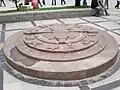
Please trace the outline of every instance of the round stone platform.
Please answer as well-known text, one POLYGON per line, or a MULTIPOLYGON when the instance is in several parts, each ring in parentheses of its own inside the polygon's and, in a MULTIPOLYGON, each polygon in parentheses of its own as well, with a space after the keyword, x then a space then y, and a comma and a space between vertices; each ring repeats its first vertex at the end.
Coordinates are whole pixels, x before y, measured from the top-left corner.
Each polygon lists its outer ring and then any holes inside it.
POLYGON ((92 27, 84 26, 78 24, 72 25, 67 25, 61 24, 59 25, 54 25, 39 27, 33 27, 17 33, 12 36, 6 41, 4 45, 3 50, 5 57, 6 60, 9 65, 18 71, 26 75, 37 78, 41 79, 56 80, 78 80, 83 79, 94 76, 103 72, 109 68, 116 62, 118 54, 118 45, 116 41, 115 41, 113 37, 103 31, 97 29, 92 27))

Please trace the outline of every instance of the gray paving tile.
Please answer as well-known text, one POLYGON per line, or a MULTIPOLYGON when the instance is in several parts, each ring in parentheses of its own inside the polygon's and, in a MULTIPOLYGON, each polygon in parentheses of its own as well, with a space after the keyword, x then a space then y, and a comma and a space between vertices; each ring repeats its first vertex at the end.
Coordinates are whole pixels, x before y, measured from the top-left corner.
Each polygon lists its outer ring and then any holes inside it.
POLYGON ((119 79, 118 81, 113 82, 106 84, 105 85, 94 88, 91 90, 108 90, 115 89, 113 88, 119 87, 120 83, 119 79))
POLYGON ((108 16, 101 16, 109 20, 115 20, 113 21, 120 20, 120 16, 117 16, 112 15, 108 16))
POLYGON ((120 24, 120 21, 116 21, 116 22, 120 24))
POLYGON ((22 90, 22 88, 21 84, 17 83, 13 83, 9 84, 4 84, 3 88, 4 86, 4 90, 22 90))
POLYGON ((12 35, 22 30, 16 30, 14 31, 9 31, 5 32, 5 41, 12 35))
POLYGON ((55 20, 46 20, 34 21, 37 26, 45 25, 56 24, 62 24, 60 22, 54 19, 55 20))
POLYGON ((111 89, 112 90, 120 90, 120 87, 115 87, 117 88, 111 89))
MULTIPOLYGON (((120 75, 119 77, 120 73, 120 70, 117 71, 109 77, 101 81, 91 84, 87 85, 91 88, 95 88, 109 84, 110 86, 110 83, 116 83, 119 79, 120 81, 120 75)), ((105 90, 107 89, 102 89, 105 90)), ((112 87, 111 86, 111 88, 112 88, 112 87)), ((97 90, 97 89, 96 88, 96 90, 97 90)), ((98 88, 98 90, 99 90, 99 89, 98 88)))
POLYGON ((120 29, 120 25, 115 22, 109 21, 111 22, 105 22, 95 23, 98 25, 107 29, 111 29, 109 30, 114 29, 120 29))
POLYGON ((6 30, 19 29, 28 28, 33 27, 32 23, 30 22, 17 22, 15 23, 7 23, 6 26, 6 30))
POLYGON ((3 90, 80 90, 82 90, 78 88, 80 87, 53 87, 41 86, 27 83, 17 79, 9 74, 5 71, 4 72, 4 78, 3 76, 4 80, 4 85, 7 85, 4 87, 8 88, 3 90), (12 89, 10 88, 15 86, 15 89, 14 88, 12 89), (19 88, 20 85, 20 89, 19 88))
MULTIPOLYGON (((118 9, 108 9, 109 14, 118 15, 120 15, 120 10, 118 9)), ((114 3, 114 5, 115 5, 115 4, 114 3)))
POLYGON ((103 21, 107 21, 109 20, 99 17, 81 17, 84 19, 91 22, 99 22, 103 21))
POLYGON ((103 30, 104 32, 105 29, 93 24, 89 23, 85 24, 80 24, 83 25, 91 26, 100 30, 103 30))
POLYGON ((40 87, 41 90, 80 90, 79 87, 40 87))
POLYGON ((120 30, 114 30, 114 32, 120 35, 120 30))
POLYGON ((66 24, 70 24, 81 23, 87 23, 87 21, 85 21, 79 18, 64 18, 66 19, 61 19, 59 20, 66 24))

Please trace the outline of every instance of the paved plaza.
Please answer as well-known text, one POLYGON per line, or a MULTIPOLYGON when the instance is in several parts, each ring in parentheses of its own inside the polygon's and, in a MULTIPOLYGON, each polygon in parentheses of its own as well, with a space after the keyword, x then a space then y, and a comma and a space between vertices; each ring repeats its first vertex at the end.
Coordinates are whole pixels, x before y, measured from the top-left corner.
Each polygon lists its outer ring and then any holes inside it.
MULTIPOLYGON (((63 24, 61 23, 70 24, 75 24, 80 23, 78 24, 92 26, 99 29, 104 31, 110 34, 116 39, 120 46, 120 10, 116 9, 111 9, 109 10, 110 16, 92 17, 86 17, 68 18, 62 19, 44 20, 34 21, 20 22, 8 23, 0 24, 0 38, 1 44, 0 42, 0 47, 2 47, 4 41, 8 38, 15 33, 20 31, 26 28, 32 27, 35 26, 49 25, 54 24, 63 24)), ((37 90, 41 89, 42 90, 49 90, 47 89, 54 90, 90 90, 88 89, 95 90, 120 90, 120 70, 117 71, 109 77, 103 80, 89 85, 84 87, 55 87, 44 87, 40 86, 38 87, 35 85, 37 89, 38 88, 37 90)), ((22 84, 26 82, 24 82, 18 81, 20 80, 14 81, 15 78, 5 73, 8 73, 4 71, 4 89, 7 90, 11 90, 10 88, 14 86, 14 85, 16 86, 14 90, 22 90, 21 86, 19 85, 24 85, 22 84), (10 80, 6 79, 10 77, 13 78, 10 80)), ((27 87, 27 86, 28 85, 24 86, 27 87)))
MULTIPOLYGON (((77 24, 92 26, 99 29, 104 31, 110 34, 115 38, 119 45, 120 45, 120 10, 118 9, 114 9, 115 0, 110 0, 110 9, 108 11, 110 15, 110 16, 92 17, 93 16, 87 17, 83 17, 71 18, 59 19, 47 20, 31 21, 23 22, 5 23, 1 23, 0 26, 0 46, 2 49, 3 44, 9 37, 17 32, 18 32, 26 28, 32 27, 35 26, 49 25, 54 24, 77 24)), ((120 90, 120 69, 113 74, 109 77, 101 81, 92 84, 86 85, 88 86, 74 87, 48 87, 42 86, 32 85, 32 87, 29 87, 29 84, 28 84, 17 79, 10 75, 5 71, 3 71, 3 76, 4 74, 3 81, 4 87, 3 85, 4 90, 25 90, 22 88, 30 88, 30 90, 34 89, 33 90, 36 88, 36 90, 120 90)), ((7 1, 8 6, 6 7, 0 7, 0 10, 4 10, 15 9, 14 3, 7 1)), ((74 3, 68 1, 71 1, 69 0, 68 0, 66 1, 72 4, 74 3)), ((0 80, 1 82, 1 78, 0 80)))

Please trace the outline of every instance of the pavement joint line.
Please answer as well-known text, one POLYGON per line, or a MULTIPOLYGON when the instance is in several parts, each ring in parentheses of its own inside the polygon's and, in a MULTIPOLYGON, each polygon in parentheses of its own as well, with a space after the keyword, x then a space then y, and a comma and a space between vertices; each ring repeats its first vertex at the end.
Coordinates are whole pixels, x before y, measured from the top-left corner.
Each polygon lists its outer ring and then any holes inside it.
POLYGON ((5 40, 5 34, 6 24, 2 24, 1 33, 1 42, 4 42, 5 40))
POLYGON ((33 21, 31 21, 31 22, 33 26, 37 26, 35 22, 33 21))
POLYGON ((55 19, 58 21, 63 24, 66 24, 64 22, 59 19, 55 19))
POLYGON ((18 29, 9 29, 5 30, 5 32, 12 31, 23 30, 28 28, 20 28, 18 29))
MULTIPOLYGON (((97 24, 95 24, 97 22, 92 22, 82 18, 81 19, 86 21, 90 23, 95 25, 96 26, 100 27, 101 28, 105 29, 105 31, 109 30, 108 31, 110 30, 108 29, 97 24)), ((105 21, 108 22, 110 21, 105 21)))
MULTIPOLYGON (((110 21, 114 22, 118 24, 120 24, 120 23, 116 22, 120 20, 111 20, 107 18, 103 17, 100 18, 107 19, 110 23, 110 21)), ((113 16, 114 16, 114 15, 113 14, 113 16)))
POLYGON ((88 86, 87 85, 83 86, 78 86, 80 90, 90 90, 92 89, 88 86))
POLYGON ((5 31, 6 27, 6 24, 2 24, 2 30, 0 31, 5 31))

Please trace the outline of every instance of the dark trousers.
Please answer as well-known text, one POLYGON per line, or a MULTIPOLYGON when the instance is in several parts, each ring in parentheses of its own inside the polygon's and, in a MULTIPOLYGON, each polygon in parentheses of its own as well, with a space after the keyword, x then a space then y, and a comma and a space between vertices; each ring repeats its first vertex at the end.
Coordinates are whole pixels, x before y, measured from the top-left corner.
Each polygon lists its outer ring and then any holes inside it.
POLYGON ((65 0, 61 0, 61 5, 66 4, 65 0))
POLYGON ((52 0, 52 5, 56 5, 56 0, 52 0))
POLYGON ((119 8, 120 1, 117 1, 117 5, 116 3, 115 8, 116 8, 120 9, 119 8))
POLYGON ((109 4, 108 0, 105 0, 105 6, 107 6, 107 10, 109 8, 109 4))
POLYGON ((1 7, 3 2, 4 6, 6 6, 6 5, 4 0, 1 0, 0 5, 1 7))

